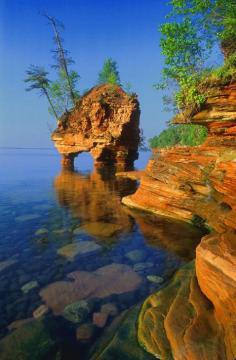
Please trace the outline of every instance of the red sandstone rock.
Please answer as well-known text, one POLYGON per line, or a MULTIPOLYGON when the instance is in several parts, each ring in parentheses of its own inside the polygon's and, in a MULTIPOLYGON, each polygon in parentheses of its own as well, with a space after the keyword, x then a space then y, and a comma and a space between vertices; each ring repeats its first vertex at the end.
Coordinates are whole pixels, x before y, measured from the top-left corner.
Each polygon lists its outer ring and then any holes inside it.
MULTIPOLYGON (((170 217, 190 221, 195 214, 205 219, 212 231, 210 235, 203 238, 196 251, 196 273, 201 290, 211 302, 214 309, 215 322, 222 328, 227 360, 235 360, 236 354, 236 213, 236 85, 231 85, 220 89, 216 89, 215 95, 209 98, 204 109, 193 117, 191 122, 207 126, 209 135, 205 143, 197 147, 188 147, 180 146, 163 150, 156 150, 141 178, 140 186, 136 193, 122 199, 123 203, 130 206, 139 208, 170 217)), ((175 324, 174 313, 168 310, 169 316, 165 321, 165 329, 166 335, 170 342, 171 349, 174 359, 198 359, 197 354, 193 355, 194 346, 197 346, 198 336, 192 332, 190 350, 192 346, 191 354, 181 358, 181 349, 188 335, 188 325, 181 327, 182 335, 175 333, 175 324)), ((206 359, 220 359, 219 354, 215 352, 204 355, 206 359)), ((174 123, 184 123, 184 117, 177 116, 174 123)), ((195 306, 199 313, 202 309, 202 305, 199 299, 195 306)), ((163 336, 155 332, 153 342, 160 343, 158 336, 163 336)), ((155 317, 151 320, 155 323, 155 317)))
POLYGON ((64 115, 56 131, 52 134, 52 138, 58 151, 63 156, 62 163, 64 167, 72 167, 74 157, 83 152, 90 152, 96 162, 102 162, 128 164, 132 163, 137 157, 137 152, 139 141, 139 119, 140 113, 138 99, 134 96, 130 96, 123 91, 119 86, 106 84, 92 88, 87 94, 83 96, 74 109, 64 115))

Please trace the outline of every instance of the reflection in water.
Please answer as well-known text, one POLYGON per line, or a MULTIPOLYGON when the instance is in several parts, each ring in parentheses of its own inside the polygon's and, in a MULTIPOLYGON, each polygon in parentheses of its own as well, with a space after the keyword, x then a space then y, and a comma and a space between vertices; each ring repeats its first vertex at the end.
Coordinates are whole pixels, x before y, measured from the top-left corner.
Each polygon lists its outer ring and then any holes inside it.
POLYGON ((55 177, 52 185, 52 175, 47 175, 44 182, 31 179, 26 182, 14 183, 0 195, 1 207, 0 278, 0 318, 1 322, 0 335, 3 341, 0 345, 0 359, 18 358, 12 350, 23 351, 20 344, 29 342, 33 347, 28 357, 33 359, 38 350, 36 335, 42 330, 43 336, 49 336, 40 338, 43 344, 57 343, 49 359, 82 360, 92 359, 89 352, 94 345, 99 344, 101 337, 108 333, 111 326, 115 332, 125 311, 144 300, 150 293, 156 291, 184 261, 192 258, 200 233, 189 225, 129 209, 121 204, 121 198, 135 191, 138 183, 130 179, 115 177, 116 168, 102 167, 90 172, 75 172, 63 171, 55 177), (31 320, 35 313, 45 312, 41 320, 31 320), (2 345, 5 356, 1 353, 2 345))
POLYGON ((136 181, 127 178, 115 176, 116 170, 114 167, 104 167, 100 168, 95 168, 93 172, 86 175, 82 173, 63 170, 55 179, 54 185, 60 205, 71 210, 72 216, 79 219, 81 223, 81 230, 84 230, 91 235, 101 239, 122 233, 130 233, 136 224, 137 224, 147 244, 154 247, 162 247, 174 253, 187 262, 195 257, 195 250, 200 238, 202 235, 201 231, 186 223, 162 217, 131 209, 122 205, 121 200, 122 197, 135 192, 137 186, 136 181))
POLYGON ((174 253, 184 260, 187 261, 192 260, 195 256, 195 251, 198 244, 203 234, 200 230, 187 223, 170 219, 160 216, 149 214, 139 211, 127 208, 124 210, 133 217, 138 225, 144 237, 147 244, 154 247, 159 247, 164 248, 174 253))
POLYGON ((132 193, 136 190, 136 182, 130 179, 115 177, 115 168, 111 167, 97 168, 91 173, 85 175, 81 173, 68 171, 63 170, 55 179, 54 185, 59 203, 63 207, 70 209, 73 217, 80 220, 82 227, 86 232, 99 238, 109 237, 121 232, 126 233, 130 232, 135 224, 131 216, 123 210, 120 199, 122 197, 132 193))

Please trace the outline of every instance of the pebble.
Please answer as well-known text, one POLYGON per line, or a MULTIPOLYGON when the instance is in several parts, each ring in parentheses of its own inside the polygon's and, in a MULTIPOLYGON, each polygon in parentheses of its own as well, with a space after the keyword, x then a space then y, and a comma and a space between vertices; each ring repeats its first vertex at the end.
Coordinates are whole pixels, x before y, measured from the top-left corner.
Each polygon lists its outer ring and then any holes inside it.
POLYGON ((36 237, 37 236, 42 235, 44 235, 48 233, 48 230, 45 228, 41 228, 39 229, 35 232, 36 237))
POLYGON ((112 303, 106 303, 108 304, 103 304, 101 307, 101 313, 108 314, 106 315, 110 316, 108 315, 115 316, 118 314, 118 310, 116 305, 112 303))
POLYGON ((145 258, 146 257, 143 251, 139 250, 134 250, 132 251, 131 251, 125 254, 126 257, 134 263, 137 263, 143 261, 145 258))
POLYGON ((31 290, 39 286, 37 281, 31 281, 27 283, 21 287, 22 292, 25 294, 29 292, 31 290))
POLYGON ((39 306, 33 313, 33 317, 36 319, 41 317, 45 315, 49 310, 47 306, 43 304, 39 306))
POLYGON ((76 336, 77 340, 89 340, 93 336, 94 328, 92 324, 88 323, 84 324, 83 324, 76 329, 76 336))
POLYGON ((158 284, 162 283, 164 280, 162 277, 155 275, 148 275, 147 277, 147 281, 148 280, 151 282, 158 284))
POLYGON ((102 328, 106 325, 108 317, 109 316, 105 313, 99 312, 97 312, 93 314, 93 324, 98 327, 101 328, 102 328))

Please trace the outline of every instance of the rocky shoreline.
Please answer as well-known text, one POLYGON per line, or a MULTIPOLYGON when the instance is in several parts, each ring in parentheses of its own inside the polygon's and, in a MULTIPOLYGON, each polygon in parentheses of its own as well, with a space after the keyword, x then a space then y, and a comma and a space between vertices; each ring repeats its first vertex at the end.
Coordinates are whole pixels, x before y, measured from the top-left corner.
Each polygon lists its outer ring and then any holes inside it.
MULTIPOLYGON (((123 198, 122 202, 126 205, 169 217, 194 223, 199 226, 206 226, 210 229, 210 233, 203 237, 196 250, 196 263, 187 268, 180 271, 166 289, 150 296, 143 305, 139 318, 138 334, 139 342, 149 352, 155 356, 164 359, 221 359, 234 360, 236 356, 236 220, 236 97, 236 84, 215 88, 214 95, 209 96, 203 109, 193 116, 190 123, 204 125, 208 130, 208 137, 204 144, 196 147, 181 146, 156 151, 143 173, 140 173, 140 186, 134 194, 123 198)), ((174 123, 187 123, 181 115, 175 118, 174 123)), ((132 177, 132 172, 127 175, 132 177)))

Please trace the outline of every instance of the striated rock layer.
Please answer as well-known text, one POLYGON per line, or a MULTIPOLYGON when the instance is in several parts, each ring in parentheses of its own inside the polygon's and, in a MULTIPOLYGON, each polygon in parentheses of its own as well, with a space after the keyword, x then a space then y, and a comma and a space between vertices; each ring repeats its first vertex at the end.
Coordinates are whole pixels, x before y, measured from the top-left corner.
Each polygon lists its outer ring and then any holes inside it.
POLYGON ((75 156, 82 152, 90 152, 96 163, 102 163, 130 165, 138 156, 138 146, 140 137, 139 124, 140 111, 139 108, 139 103, 136 96, 126 94, 120 87, 116 85, 105 84, 93 88, 86 94, 82 97, 74 109, 63 115, 58 127, 52 134, 52 138, 58 151, 62 156, 62 164, 66 167, 72 167, 75 156))
MULTIPOLYGON (((171 290, 172 298, 169 305, 162 301, 162 293, 158 293, 147 300, 149 306, 144 305, 140 321, 139 339, 148 351, 165 359, 169 358, 166 354, 170 352, 174 359, 225 359, 234 360, 236 356, 236 84, 215 89, 215 94, 209 97, 203 110, 193 116, 191 123, 207 126, 209 134, 205 143, 197 147, 176 147, 156 151, 149 162, 145 172, 141 175, 140 186, 136 193, 123 199, 124 204, 174 218, 187 221, 205 222, 211 230, 210 234, 204 237, 196 251, 196 275, 187 276, 184 281, 179 281, 177 289, 171 290), (194 311, 199 317, 206 306, 206 300, 199 299, 202 295, 207 297, 212 308, 211 315, 206 314, 208 322, 201 320, 199 327, 199 335, 193 325, 197 321, 193 314, 187 315, 186 307, 192 312, 192 299, 195 298, 194 311), (212 339, 201 342, 201 349, 197 350, 200 336, 205 325, 213 331, 212 339), (185 296, 179 301, 179 292, 184 292, 185 296), (179 331, 176 324, 179 320, 181 324, 179 331), (199 287, 196 301, 196 290, 199 283, 199 287), (219 342, 219 335, 223 343, 219 342), (143 335, 149 333, 150 337, 143 335), (193 286, 196 288, 193 293, 193 286), (165 338, 164 342, 160 339, 165 338)), ((184 118, 180 115, 175 118, 174 123, 184 123, 184 118)))

